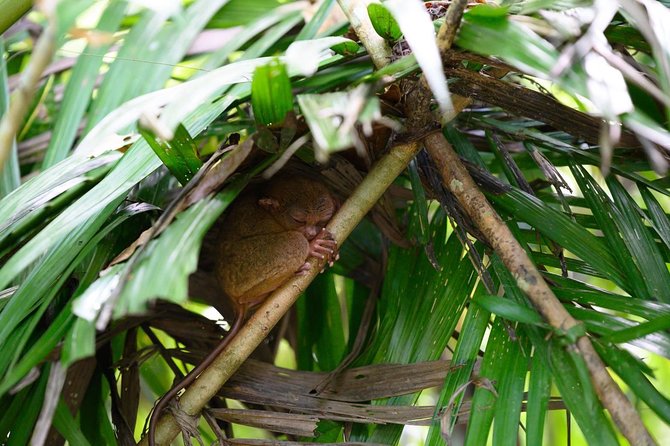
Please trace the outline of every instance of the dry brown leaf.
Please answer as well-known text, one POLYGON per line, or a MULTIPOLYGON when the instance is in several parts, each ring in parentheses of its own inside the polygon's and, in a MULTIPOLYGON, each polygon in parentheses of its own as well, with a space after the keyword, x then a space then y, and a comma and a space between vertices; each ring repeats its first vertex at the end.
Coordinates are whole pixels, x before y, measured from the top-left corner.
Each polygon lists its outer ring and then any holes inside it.
POLYGON ((138 247, 145 244, 151 239, 152 235, 152 227, 142 232, 138 238, 134 241, 112 260, 109 265, 110 267, 114 265, 122 262, 126 260, 131 257, 138 247))
POLYGON ((185 196, 183 201, 177 209, 178 212, 184 209, 220 188, 228 177, 233 174, 250 153, 254 143, 254 138, 250 137, 240 144, 229 149, 229 155, 221 159, 217 162, 208 170, 194 188, 185 196))
POLYGON ((155 224, 150 228, 146 230, 111 262, 110 266, 129 259, 138 249, 146 244, 153 238, 157 236, 173 221, 177 214, 203 198, 219 189, 225 181, 239 166, 249 154, 253 146, 254 138, 250 137, 241 144, 225 148, 221 148, 205 163, 188 184, 184 188, 176 199, 168 206, 155 224), (225 153, 229 153, 228 157, 222 158, 225 153))
POLYGON ((218 419, 233 423, 240 424, 268 430, 274 432, 306 437, 313 437, 319 420, 316 416, 258 410, 248 410, 238 409, 219 408, 208 410, 218 419))

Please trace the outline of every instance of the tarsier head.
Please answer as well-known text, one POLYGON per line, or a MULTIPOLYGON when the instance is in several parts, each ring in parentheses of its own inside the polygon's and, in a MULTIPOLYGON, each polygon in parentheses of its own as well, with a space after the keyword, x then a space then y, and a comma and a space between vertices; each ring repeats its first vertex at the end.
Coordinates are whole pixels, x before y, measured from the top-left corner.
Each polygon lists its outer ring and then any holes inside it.
POLYGON ((282 177, 271 180, 264 188, 258 203, 262 207, 272 214, 276 221, 283 227, 289 230, 301 231, 308 240, 312 240, 326 225, 337 209, 337 202, 325 185, 315 181, 299 177, 282 177))

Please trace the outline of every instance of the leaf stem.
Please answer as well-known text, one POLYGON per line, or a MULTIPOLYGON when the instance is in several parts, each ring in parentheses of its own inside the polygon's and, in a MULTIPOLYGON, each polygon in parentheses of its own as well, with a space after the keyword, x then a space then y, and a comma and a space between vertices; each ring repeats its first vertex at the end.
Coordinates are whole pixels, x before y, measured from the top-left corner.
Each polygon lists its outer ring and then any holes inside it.
POLYGON ((15 139, 35 92, 38 83, 43 72, 52 59, 55 51, 55 25, 51 19, 36 43, 27 67, 22 73, 19 85, 11 95, 9 108, 0 121, 0 171, 9 156, 15 139))

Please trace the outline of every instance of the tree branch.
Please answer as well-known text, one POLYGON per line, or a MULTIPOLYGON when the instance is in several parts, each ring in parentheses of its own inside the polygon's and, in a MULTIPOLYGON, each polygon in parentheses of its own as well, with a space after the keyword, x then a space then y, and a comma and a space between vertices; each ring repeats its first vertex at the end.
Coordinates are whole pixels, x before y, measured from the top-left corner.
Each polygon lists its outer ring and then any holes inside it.
MULTIPOLYGON (((579 322, 571 316, 556 297, 528 255, 473 181, 460 159, 442 133, 434 133, 427 136, 424 140, 425 147, 440 171, 444 184, 457 199, 478 228, 485 236, 495 251, 515 278, 518 285, 541 314, 553 327, 565 331, 578 326, 579 322)), ((656 444, 642 422, 637 412, 607 371, 605 364, 601 360, 587 336, 581 336, 577 341, 578 350, 585 362, 590 373, 592 382, 598 396, 625 437, 634 445, 652 445, 656 444)), ((414 110, 415 113, 426 114, 427 110, 414 110)), ((440 35, 449 35, 450 32, 440 30, 440 35)), ((444 55, 449 48, 441 47, 441 51, 444 55)), ((448 26, 447 20, 444 25, 448 26)))
MULTIPOLYGON (((567 311, 553 293, 525 251, 476 185, 452 148, 441 133, 435 133, 425 138, 424 142, 427 150, 440 171, 445 185, 458 200, 478 228, 485 236, 495 251, 515 278, 518 285, 537 309, 552 327, 565 331, 580 325, 567 311)), ((651 445, 655 444, 632 405, 610 376, 587 336, 581 336, 577 342, 578 348, 589 370, 595 390, 603 404, 609 411, 616 424, 632 445, 651 445)))
MULTIPOLYGON (((466 97, 473 98, 487 104, 500 107, 512 114, 539 120, 557 129, 584 140, 592 144, 598 144, 602 123, 602 119, 579 111, 562 104, 549 96, 513 83, 500 80, 482 73, 475 72, 458 66, 445 68, 446 75, 455 77, 459 80, 450 86, 451 91, 466 97)), ((629 132, 624 131, 617 146, 632 147, 639 147, 640 144, 635 136, 629 132)), ((467 57, 458 57, 458 59, 467 59, 467 57)))

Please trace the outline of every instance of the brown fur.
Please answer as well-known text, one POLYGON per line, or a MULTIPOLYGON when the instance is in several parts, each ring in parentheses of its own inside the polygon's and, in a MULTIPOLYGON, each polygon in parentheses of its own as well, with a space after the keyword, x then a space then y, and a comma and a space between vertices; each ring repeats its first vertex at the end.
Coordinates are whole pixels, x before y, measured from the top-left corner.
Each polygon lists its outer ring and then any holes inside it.
POLYGON ((218 257, 215 269, 217 277, 226 295, 238 307, 257 304, 299 270, 304 264, 310 253, 310 243, 331 218, 337 207, 334 198, 323 184, 306 178, 281 176, 239 197, 232 206, 223 224, 218 242, 218 257))

